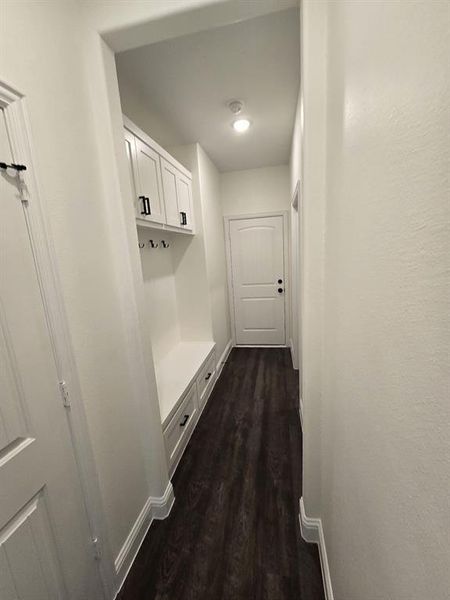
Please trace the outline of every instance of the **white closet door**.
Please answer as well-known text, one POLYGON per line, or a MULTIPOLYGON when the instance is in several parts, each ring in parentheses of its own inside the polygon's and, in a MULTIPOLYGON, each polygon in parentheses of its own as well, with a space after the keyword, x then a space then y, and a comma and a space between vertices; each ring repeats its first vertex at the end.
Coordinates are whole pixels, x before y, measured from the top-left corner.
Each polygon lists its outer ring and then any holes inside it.
POLYGON ((285 324, 285 279, 284 256, 284 224, 282 216, 232 219, 229 224, 232 285, 234 302, 236 343, 244 345, 284 345, 286 341, 285 324))
MULTIPOLYGON (((136 151, 139 182, 138 189, 138 194, 141 206, 145 207, 144 202, 146 203, 147 213, 150 214, 139 215, 139 218, 159 223, 166 223, 166 218, 163 197, 161 175, 159 158, 159 154, 138 138, 136 138, 136 151)), ((141 212, 145 212, 142 207, 141 212)))
POLYGON ((166 215, 166 220, 167 224, 178 227, 181 227, 181 219, 178 206, 178 199, 177 178, 178 172, 176 168, 163 158, 161 156, 161 165, 164 196, 166 215))
MULTIPOLYGON (((97 569, 90 545, 90 536, 66 414, 61 395, 26 215, 28 208, 21 203, 17 175, 12 169, 0 169, 0 482, 0 595, 3 600, 29 599, 34 600, 90 599, 99 598, 97 569)), ((9 145, 4 114, 0 109, 0 160, 9 163, 13 162, 9 145)), ((23 176, 26 182, 27 172, 23 176)))
POLYGON ((192 207, 192 187, 191 180, 181 173, 177 171, 177 183, 178 205, 178 209, 180 216, 180 222, 183 228, 189 230, 193 230, 192 207))

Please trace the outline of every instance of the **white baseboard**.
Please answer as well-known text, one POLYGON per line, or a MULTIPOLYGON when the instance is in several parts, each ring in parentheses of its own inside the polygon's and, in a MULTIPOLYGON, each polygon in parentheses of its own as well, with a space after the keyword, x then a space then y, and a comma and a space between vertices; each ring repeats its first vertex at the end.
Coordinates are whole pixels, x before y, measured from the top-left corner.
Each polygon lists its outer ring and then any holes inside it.
POLYGON ((224 350, 217 363, 216 368, 216 380, 220 376, 221 372, 226 361, 233 347, 233 341, 229 340, 224 350))
POLYGON ((146 502, 132 528, 117 556, 114 562, 116 577, 116 595, 118 594, 128 574, 153 520, 159 520, 164 519, 169 515, 175 500, 173 488, 170 481, 162 497, 149 497, 146 502))
POLYGON ((303 400, 301 397, 299 400, 299 414, 302 431, 304 430, 304 416, 303 418, 304 413, 303 400))
POLYGON ((324 588, 325 600, 334 600, 330 573, 322 522, 320 518, 311 518, 306 515, 304 506, 303 497, 300 500, 300 504, 299 519, 302 538, 309 543, 315 543, 318 545, 322 574, 324 588))

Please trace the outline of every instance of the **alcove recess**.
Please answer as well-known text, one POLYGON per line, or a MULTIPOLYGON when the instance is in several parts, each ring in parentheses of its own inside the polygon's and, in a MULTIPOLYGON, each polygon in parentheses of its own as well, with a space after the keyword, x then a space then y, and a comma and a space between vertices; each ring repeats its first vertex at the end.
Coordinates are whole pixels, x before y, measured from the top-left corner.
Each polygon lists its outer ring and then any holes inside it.
POLYGON ((144 245, 140 252, 145 303, 146 325, 149 331, 154 361, 162 423, 166 426, 175 411, 183 395, 194 380, 201 366, 214 349, 212 326, 204 242, 198 155, 198 148, 196 144, 167 149, 170 153, 192 172, 192 199, 195 222, 195 235, 191 235, 144 227, 138 224, 137 228, 140 247, 144 245), (151 247, 150 239, 154 243, 156 247, 151 247))

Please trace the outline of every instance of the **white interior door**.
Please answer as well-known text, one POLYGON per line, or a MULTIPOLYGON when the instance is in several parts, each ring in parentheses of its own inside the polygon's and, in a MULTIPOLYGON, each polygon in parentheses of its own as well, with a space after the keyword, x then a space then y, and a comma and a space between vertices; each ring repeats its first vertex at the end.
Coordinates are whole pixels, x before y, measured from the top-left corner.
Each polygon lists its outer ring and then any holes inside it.
MULTIPOLYGON (((90 535, 66 414, 61 395, 27 217, 27 208, 21 201, 17 173, 12 169, 0 169, 0 596, 1 600, 92 600, 102 597, 98 587, 98 572, 90 544, 90 535)), ((0 109, 0 162, 14 163, 8 140, 4 111, 0 109)))
POLYGON ((140 206, 142 203, 142 198, 146 198, 146 215, 139 214, 139 218, 159 223, 165 223, 166 219, 163 196, 159 154, 138 138, 136 138, 136 150, 138 173, 138 194, 141 200, 140 206))
POLYGON ((284 220, 282 216, 271 216, 269 217, 243 218, 229 220, 229 234, 233 299, 235 318, 235 329, 236 343, 244 345, 286 345, 285 319, 285 281, 284 246, 284 220))

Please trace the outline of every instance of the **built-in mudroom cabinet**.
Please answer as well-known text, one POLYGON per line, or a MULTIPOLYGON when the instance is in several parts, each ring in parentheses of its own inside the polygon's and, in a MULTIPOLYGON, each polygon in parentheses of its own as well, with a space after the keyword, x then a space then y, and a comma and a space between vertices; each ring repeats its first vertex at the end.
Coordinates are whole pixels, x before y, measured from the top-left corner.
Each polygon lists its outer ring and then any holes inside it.
POLYGON ((200 194, 200 179, 198 175, 198 148, 196 144, 177 148, 177 153, 185 158, 182 164, 125 116, 124 117, 125 144, 128 158, 141 260, 147 325, 152 347, 153 363, 156 377, 162 427, 170 475, 172 475, 203 411, 216 380, 216 355, 213 337, 204 241, 201 234, 202 220, 200 194))

